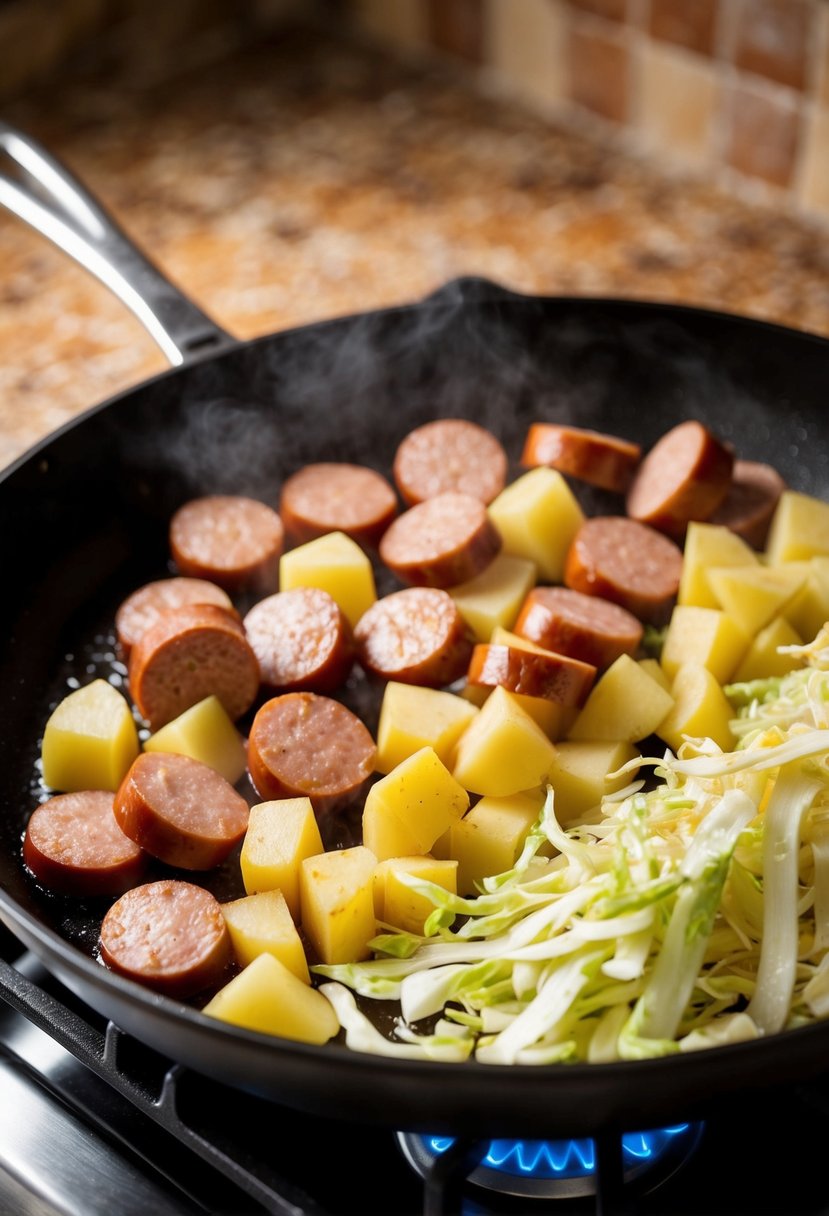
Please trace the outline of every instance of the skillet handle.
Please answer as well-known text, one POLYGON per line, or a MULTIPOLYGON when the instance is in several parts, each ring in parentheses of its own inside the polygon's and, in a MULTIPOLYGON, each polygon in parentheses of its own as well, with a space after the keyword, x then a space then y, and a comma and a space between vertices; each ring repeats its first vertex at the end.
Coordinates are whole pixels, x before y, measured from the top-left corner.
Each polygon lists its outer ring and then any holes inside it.
POLYGON ((132 310, 174 366, 181 365, 203 353, 212 353, 235 344, 235 340, 190 300, 135 246, 114 220, 59 161, 25 133, 0 121, 0 163, 11 162, 11 172, 0 170, 0 203, 54 243, 109 288, 132 310))

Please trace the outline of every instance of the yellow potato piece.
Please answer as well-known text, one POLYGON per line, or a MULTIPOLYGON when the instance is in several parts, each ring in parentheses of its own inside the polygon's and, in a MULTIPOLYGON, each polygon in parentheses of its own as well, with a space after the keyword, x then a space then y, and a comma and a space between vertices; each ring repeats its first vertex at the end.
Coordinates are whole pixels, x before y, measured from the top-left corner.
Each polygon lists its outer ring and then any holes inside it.
POLYGON ((753 636, 783 610, 805 583, 807 577, 798 568, 789 566, 757 567, 719 567, 708 570, 709 583, 721 607, 730 619, 748 635, 753 636))
POLYGON ((617 791, 635 779, 636 771, 611 778, 610 775, 640 754, 630 742, 566 742, 558 745, 555 758, 549 777, 555 796, 554 804, 556 816, 560 823, 568 827, 582 822, 586 814, 599 806, 604 795, 617 791))
POLYGON ((71 693, 60 702, 47 721, 43 737, 42 752, 43 780, 48 787, 65 792, 84 790, 116 790, 139 751, 138 733, 130 708, 123 696, 105 680, 99 679, 71 693))
POLYGON ((455 779, 466 789, 484 795, 502 797, 539 786, 545 781, 555 753, 554 745, 514 696, 501 687, 496 687, 488 698, 480 712, 467 729, 458 745, 454 770, 455 779))
POLYGON ((370 560, 356 542, 341 532, 333 532, 313 540, 286 553, 280 558, 280 590, 284 591, 299 587, 312 587, 324 589, 335 601, 353 628, 376 599, 376 589, 370 560))
MULTIPOLYGON (((387 775, 370 788, 365 802, 363 835, 365 840, 378 840, 373 818, 395 821, 401 825, 401 840, 414 842, 414 848, 405 850, 406 854, 419 855, 428 852, 437 838, 443 834, 455 819, 463 815, 469 804, 468 794, 440 760, 431 747, 424 747, 400 763, 387 775)), ((401 853, 388 854, 382 847, 377 859, 382 860, 401 853)))
POLYGON ((738 536, 724 526, 692 522, 688 526, 683 553, 683 564, 678 596, 678 604, 717 608, 719 603, 708 581, 708 570, 713 567, 755 566, 759 564, 757 554, 738 536))
POLYGON ((829 557, 816 557, 807 562, 790 563, 776 568, 782 570, 794 568, 803 572, 805 580, 801 588, 785 606, 782 614, 804 640, 812 640, 829 619, 829 557))
POLYGON ((425 856, 410 856, 388 859, 380 862, 375 869, 373 886, 375 915, 377 919, 404 931, 416 934, 422 934, 425 921, 434 910, 434 904, 425 896, 417 893, 403 883, 398 876, 402 873, 415 876, 440 886, 452 893, 456 893, 458 864, 456 860, 440 860, 425 856))
POLYGON ((535 582, 536 571, 535 562, 501 552, 478 577, 451 589, 450 594, 463 618, 479 642, 488 642, 497 626, 509 628, 515 621, 524 599, 535 582))
MULTIPOLYGON (((571 707, 561 705, 545 698, 513 693, 515 700, 533 719, 551 740, 556 741, 565 735, 577 715, 577 711, 571 707)), ((541 654, 547 654, 551 652, 502 627, 495 627, 490 641, 494 644, 510 646, 541 654)))
POLYGON ((246 768, 246 753, 242 738, 218 698, 211 695, 190 708, 167 724, 144 742, 144 750, 182 754, 200 761, 213 768, 233 785, 239 780, 246 768))
POLYGON ((202 1011, 206 1015, 236 1026, 297 1041, 321 1045, 339 1033, 339 1023, 332 1007, 325 997, 300 979, 270 953, 262 953, 214 996, 202 1011))
POLYGON ((638 660, 640 666, 649 676, 657 681, 666 691, 670 692, 671 685, 669 679, 658 661, 652 657, 638 660))
POLYGON ((370 955, 368 943, 376 934, 373 891, 373 877, 377 862, 376 856, 365 846, 358 846, 303 859, 300 868, 300 894, 303 930, 321 961, 328 964, 356 962, 370 955))
POLYGON ((430 746, 444 765, 451 766, 457 740, 477 713, 475 706, 467 700, 453 694, 429 688, 390 682, 385 687, 378 727, 376 769, 386 775, 397 765, 424 747, 430 746))
POLYGON ((829 554, 829 503, 795 491, 785 491, 779 500, 770 528, 766 551, 768 563, 773 566, 786 562, 808 559, 814 556, 829 554))
POLYGON ((238 964, 244 968, 262 953, 272 954, 303 982, 309 983, 310 979, 304 949, 289 909, 282 893, 276 889, 246 896, 221 906, 238 964))
POLYGON ((595 685, 569 733, 570 740, 618 742, 635 742, 651 734, 669 711, 673 703, 673 697, 633 659, 624 653, 611 665, 595 685))
POLYGON ((489 506, 489 513, 502 537, 504 552, 534 562, 541 579, 552 582, 562 582, 567 551, 584 519, 583 512, 562 475, 556 470, 541 467, 529 471, 504 489, 489 506))
POLYGON ((802 666, 801 662, 790 655, 778 654, 778 647, 803 644, 801 638, 784 617, 778 617, 757 634, 732 678, 734 682, 740 682, 785 675, 796 667, 802 666))
POLYGON ((482 797, 462 820, 450 828, 449 853, 458 863, 457 888, 460 895, 470 895, 478 893, 481 881, 485 878, 511 869, 521 852, 528 832, 538 818, 546 796, 540 790, 513 794, 506 797, 482 797))
POLYGON ((734 741, 729 724, 735 713, 716 678, 706 667, 696 663, 689 663, 680 667, 672 685, 675 702, 674 707, 656 729, 656 733, 676 752, 683 742, 685 736, 693 738, 710 738, 724 750, 733 750, 734 741))
POLYGON ((249 894, 272 890, 280 890, 294 919, 298 920, 300 915, 299 868, 303 859, 321 853, 323 846, 313 809, 308 797, 259 803, 251 808, 247 831, 242 844, 240 863, 245 890, 249 894))
POLYGON ((380 801, 366 801, 362 819, 362 834, 363 842, 380 861, 401 856, 411 856, 428 853, 429 849, 421 849, 416 838, 403 822, 380 801))
POLYGON ((661 666, 672 682, 681 664, 688 662, 698 663, 708 668, 722 684, 729 679, 748 649, 750 636, 722 610, 678 605, 673 610, 661 657, 661 666))

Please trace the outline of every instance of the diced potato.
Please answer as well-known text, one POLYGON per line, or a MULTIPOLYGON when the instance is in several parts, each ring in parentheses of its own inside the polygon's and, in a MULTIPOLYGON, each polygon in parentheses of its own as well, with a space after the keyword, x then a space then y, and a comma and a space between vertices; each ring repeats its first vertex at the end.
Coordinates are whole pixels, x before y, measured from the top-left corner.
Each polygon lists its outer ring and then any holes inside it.
MULTIPOLYGON (((386 776, 371 787, 366 798, 364 813, 364 841, 366 837, 365 815, 369 816, 368 832, 371 839, 382 844, 382 833, 372 821, 373 817, 379 820, 391 818, 402 825, 404 837, 414 842, 414 848, 406 850, 406 854, 420 855, 429 851, 437 838, 466 811, 469 803, 467 792, 453 777, 431 747, 424 747, 403 761, 386 776)), ((377 855, 379 860, 385 860, 387 856, 405 855, 398 853, 387 854, 384 849, 377 855)))
POLYGON ((584 519, 583 512, 562 475, 556 470, 540 467, 529 471, 504 489, 489 506, 489 513, 502 537, 504 552, 534 562, 540 578, 552 582, 562 582, 567 551, 584 519))
POLYGON ((454 824, 450 830, 449 853, 458 862, 457 889, 461 895, 477 894, 482 879, 511 869, 520 854, 528 833, 540 814, 546 796, 540 791, 511 794, 505 797, 483 797, 462 820, 454 824))
POLYGON ((674 608, 662 651, 661 665, 672 682, 681 664, 688 662, 698 663, 708 668, 721 683, 728 680, 747 651, 750 639, 747 633, 720 609, 678 605, 674 608))
POLYGON ((139 751, 138 733, 130 708, 123 696, 105 680, 98 679, 64 697, 46 722, 42 747, 43 781, 51 788, 65 792, 84 790, 116 790, 139 751))
POLYGON ((464 788, 483 795, 502 797, 539 786, 546 780, 555 752, 554 746, 538 725, 521 706, 515 696, 497 686, 459 741, 454 770, 454 777, 464 788))
POLYGON ((434 910, 432 902, 423 895, 417 893, 400 881, 400 873, 412 875, 440 886, 454 894, 457 890, 457 860, 439 860, 425 856, 410 856, 384 860, 377 865, 374 875, 374 905, 376 919, 413 934, 422 934, 425 921, 434 910))
POLYGON ((243 740, 218 698, 212 695, 193 706, 161 728, 144 743, 144 750, 175 753, 189 756, 213 768, 233 785, 239 780, 246 768, 246 754, 243 740))
POLYGON ((682 572, 678 594, 678 604, 717 608, 719 604, 708 582, 708 570, 713 567, 756 566, 759 562, 757 555, 740 537, 724 526, 691 521, 688 527, 684 546, 682 572))
POLYGON ((296 798, 259 803, 251 808, 248 828, 242 845, 240 861, 245 890, 249 894, 277 889, 281 891, 292 916, 298 921, 300 915, 299 868, 302 861, 323 851, 323 846, 313 808, 308 798, 296 798))
POLYGON ((401 820, 381 801, 367 801, 362 816, 362 834, 363 842, 380 861, 400 856, 411 856, 428 853, 429 849, 421 849, 416 838, 405 823, 401 820))
POLYGON ((673 703, 673 697, 633 659, 624 653, 611 665, 595 685, 569 733, 570 740, 635 742, 651 734, 669 711, 673 703))
POLYGON ((785 491, 779 500, 770 528, 766 552, 768 563, 774 565, 829 554, 829 503, 795 491, 785 491))
POLYGON ((353 628, 377 598, 371 562, 356 542, 341 532, 332 532, 284 553, 280 560, 280 591, 301 587, 321 588, 330 594, 353 628))
POLYGON ((373 892, 373 877, 377 862, 376 856, 364 845, 303 859, 300 868, 300 897, 303 930, 322 962, 330 964, 354 962, 369 957, 368 943, 376 934, 373 892))
POLYGON ((784 570, 795 568, 803 571, 805 580, 801 588, 785 606, 782 613, 785 618, 794 628, 802 639, 811 641, 829 619, 829 557, 816 557, 807 562, 789 563, 777 569, 784 570))
POLYGON ((687 663, 680 667, 673 682, 674 707, 659 725, 655 732, 676 752, 686 736, 693 738, 709 737, 724 750, 733 750, 734 742, 729 723, 735 714, 715 676, 703 665, 696 663, 687 663))
POLYGON ((298 978, 282 963, 270 953, 262 953, 215 995, 202 1011, 206 1015, 240 1027, 297 1041, 322 1045, 338 1033, 339 1023, 332 1007, 325 997, 298 978))
POLYGON ((603 796, 621 789, 635 779, 635 770, 623 776, 608 776, 639 755, 636 748, 629 742, 566 742, 558 745, 554 762, 549 777, 555 796, 554 806, 557 819, 565 826, 571 826, 583 821, 585 814, 600 804, 603 796))
POLYGON ((748 635, 753 636, 779 614, 805 583, 806 577, 798 568, 790 566, 767 567, 759 566, 719 567, 708 570, 709 583, 721 607, 730 619, 748 635))
POLYGON ((667 691, 670 692, 671 685, 669 679, 658 661, 653 658, 645 658, 638 661, 641 668, 667 691))
POLYGON ((386 775, 397 765, 423 747, 430 746, 447 767, 451 765, 456 744, 460 736, 477 713, 475 706, 469 701, 453 694, 425 687, 389 682, 385 687, 378 727, 376 769, 386 775))
POLYGON ((496 626, 511 627, 527 594, 535 582, 536 568, 532 561, 502 552, 476 577, 451 589, 450 593, 466 623, 480 642, 488 642, 496 626))
POLYGON ((222 910, 231 939, 236 959, 240 967, 246 967, 262 953, 272 954, 302 981, 309 984, 310 980, 304 949, 289 908, 280 890, 270 890, 246 896, 222 905, 222 910))
POLYGON ((734 682, 750 681, 775 676, 783 676, 801 663, 790 655, 780 655, 777 647, 802 644, 801 638, 784 617, 780 616, 773 621, 754 638, 744 658, 732 677, 734 682))
MULTIPOLYGON (((515 700, 533 719, 550 739, 555 741, 564 736, 578 714, 572 707, 561 705, 545 698, 513 693, 515 700)), ((502 627, 495 627, 490 641, 494 644, 510 646, 541 654, 547 654, 551 652, 502 627)))

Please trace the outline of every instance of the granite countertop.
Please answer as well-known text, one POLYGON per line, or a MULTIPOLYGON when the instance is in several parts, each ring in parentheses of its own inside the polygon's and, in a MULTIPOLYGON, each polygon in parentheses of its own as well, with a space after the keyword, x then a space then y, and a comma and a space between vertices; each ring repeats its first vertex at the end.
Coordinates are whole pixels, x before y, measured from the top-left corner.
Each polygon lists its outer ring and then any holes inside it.
MULTIPOLYGON (((247 337, 330 316, 418 298, 456 275, 476 273, 529 292, 620 296, 692 303, 755 316, 829 335, 829 249, 825 228, 725 194, 704 182, 679 176, 598 139, 541 120, 513 102, 483 96, 449 67, 403 65, 385 53, 297 31, 218 60, 158 76, 86 71, 10 107, 6 116, 37 135, 87 182, 131 234, 202 307, 238 337, 247 337)), ((164 359, 130 314, 109 293, 12 217, 0 214, 0 464, 7 463, 40 437, 86 407, 164 368, 164 359)))

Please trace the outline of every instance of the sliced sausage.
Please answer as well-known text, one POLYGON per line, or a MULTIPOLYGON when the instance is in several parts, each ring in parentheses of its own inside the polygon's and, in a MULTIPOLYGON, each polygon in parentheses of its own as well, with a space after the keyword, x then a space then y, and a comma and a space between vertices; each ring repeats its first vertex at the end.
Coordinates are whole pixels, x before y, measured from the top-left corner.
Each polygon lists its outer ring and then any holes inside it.
POLYGON ((550 423, 531 424, 524 446, 521 462, 526 467, 546 466, 603 489, 623 493, 628 489, 641 456, 641 447, 637 444, 587 429, 550 423))
POLYGON ((220 984, 231 958, 230 939, 220 904, 208 891, 187 882, 166 879, 136 887, 121 897, 107 912, 100 930, 100 955, 105 964, 118 973, 168 996, 183 999, 220 984))
POLYGON ((501 538, 481 501, 469 495, 458 493, 444 493, 423 502, 401 515, 391 524, 381 540, 379 550, 382 560, 402 581, 414 585, 446 588, 472 579, 489 565, 501 549, 501 538))
POLYGON ((319 588, 296 588, 270 596, 256 604, 245 617, 244 625, 248 640, 257 658, 263 683, 274 689, 287 690, 303 689, 319 692, 333 691, 346 679, 354 658, 354 646, 350 627, 339 607, 328 593, 319 588))
POLYGON ((775 468, 763 463, 739 460, 734 463, 732 481, 725 499, 709 519, 710 524, 724 525, 739 535, 750 545, 760 550, 764 547, 769 529, 779 498, 786 488, 786 484, 775 468))
POLYGON ((683 536, 689 521, 707 520, 724 500, 730 485, 734 458, 732 450, 718 439, 698 421, 689 420, 671 429, 657 442, 642 462, 627 497, 627 512, 630 517, 674 536, 683 536))
POLYGON ((154 731, 209 695, 216 695, 231 718, 235 720, 248 709, 257 695, 259 684, 258 662, 240 623, 224 610, 213 605, 192 604, 160 613, 156 622, 132 649, 129 662, 129 681, 130 693, 140 712, 154 731))
POLYGON ((374 768, 376 749, 370 733, 357 717, 337 701, 307 691, 282 695, 266 702, 256 714, 250 732, 248 756, 250 778, 261 798, 268 800, 308 796, 317 813, 337 811, 357 800, 374 768))
POLYGON ((114 815, 122 831, 151 855, 170 865, 189 870, 209 870, 222 863, 245 833, 249 815, 248 804, 217 771, 188 756, 172 753, 151 752, 140 755, 128 771, 115 795, 114 815))
POLYGON ((617 604, 564 587, 537 587, 528 592, 513 630, 520 636, 546 649, 570 656, 601 669, 608 667, 624 653, 633 655, 639 647, 643 634, 643 626, 637 618, 617 604))
POLYGON ((141 587, 130 595, 121 605, 116 613, 115 622, 118 639, 123 654, 127 659, 132 648, 148 629, 155 624, 161 612, 189 604, 212 604, 236 615, 231 599, 223 589, 206 580, 181 577, 173 577, 152 582, 141 587))
POLYGON ((37 879, 48 889, 70 895, 90 897, 105 895, 119 895, 139 882, 145 868, 146 854, 120 829, 113 812, 113 794, 109 791, 81 791, 54 796, 35 810, 28 823, 23 844, 24 862, 37 879))
POLYGON ((485 504, 489 503, 504 489, 508 466, 507 457, 503 447, 494 435, 477 424, 464 419, 440 419, 426 424, 410 432, 398 447, 393 464, 394 479, 404 500, 411 506, 447 492, 456 492, 471 495, 485 504))
POLYGON ((648 526, 624 517, 595 517, 583 523, 570 547, 566 558, 564 581, 569 588, 619 604, 640 619, 653 624, 662 624, 667 620, 678 589, 682 565, 682 553, 673 541, 648 526))
POLYGON ((211 580, 232 594, 253 590, 262 594, 277 590, 279 561, 284 546, 284 529, 278 514, 262 502, 241 496, 210 496, 189 501, 177 511, 171 521, 169 535, 171 551, 178 570, 182 575, 211 580))
POLYGON ((472 648, 472 643, 464 621, 455 603, 446 591, 433 588, 410 588, 391 594, 375 602, 359 621, 355 631, 355 639, 361 664, 368 670, 385 679, 438 688, 451 683, 466 672, 472 648))
POLYGON ((581 707, 596 677, 596 667, 559 654, 544 654, 502 644, 476 644, 468 670, 468 684, 489 687, 501 686, 515 694, 546 699, 564 707, 581 707))
POLYGON ((280 500, 280 516, 289 535, 297 542, 305 542, 333 531, 342 531, 364 546, 376 546, 384 532, 397 513, 397 500, 394 491, 385 478, 370 468, 352 464, 331 462, 307 465, 284 482, 280 500))

